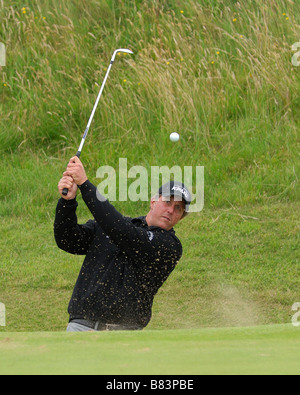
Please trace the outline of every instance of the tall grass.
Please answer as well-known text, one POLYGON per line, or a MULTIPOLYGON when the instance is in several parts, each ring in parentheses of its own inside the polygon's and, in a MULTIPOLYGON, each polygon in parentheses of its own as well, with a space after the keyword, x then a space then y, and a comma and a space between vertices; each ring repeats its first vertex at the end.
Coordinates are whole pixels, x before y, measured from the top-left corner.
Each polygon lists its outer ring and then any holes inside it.
MULTIPOLYGON (((41 158, 56 158, 63 164, 76 150, 113 52, 117 47, 128 47, 136 53, 134 57, 120 56, 112 71, 93 124, 91 133, 83 157, 94 174, 99 163, 116 166, 120 157, 127 157, 130 164, 157 165, 204 165, 206 169, 207 199, 214 206, 221 206, 229 202, 253 203, 267 199, 297 199, 299 160, 299 68, 293 67, 291 45, 299 40, 299 4, 293 1, 273 0, 263 3, 256 0, 243 2, 194 0, 178 1, 133 1, 109 0, 75 1, 35 0, 29 3, 16 0, 7 5, 1 0, 0 16, 1 20, 0 39, 7 47, 7 67, 0 69, 0 150, 5 159, 9 153, 26 158, 26 153, 47 171, 47 161, 40 164, 41 158), (173 130, 181 133, 181 143, 172 146, 167 137, 173 130)), ((56 172, 62 171, 57 162, 56 172)))

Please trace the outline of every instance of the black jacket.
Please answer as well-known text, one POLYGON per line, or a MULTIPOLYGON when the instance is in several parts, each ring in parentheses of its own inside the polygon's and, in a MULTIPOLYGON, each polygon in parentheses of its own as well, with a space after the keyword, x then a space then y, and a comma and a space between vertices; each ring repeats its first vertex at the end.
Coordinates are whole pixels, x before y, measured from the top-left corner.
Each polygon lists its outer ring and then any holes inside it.
POLYGON ((182 246, 175 234, 174 230, 168 231, 158 227, 148 227, 145 217, 133 219, 124 217, 106 200, 101 202, 97 197, 97 188, 88 181, 80 187, 83 199, 95 219, 78 226, 76 212, 78 204, 76 200, 68 201, 60 199, 57 206, 54 228, 55 237, 58 247, 67 252, 73 254, 86 255, 69 306, 70 319, 84 319, 113 324, 135 325, 139 327, 144 327, 150 322, 153 300, 155 295, 174 269, 182 255, 182 246))

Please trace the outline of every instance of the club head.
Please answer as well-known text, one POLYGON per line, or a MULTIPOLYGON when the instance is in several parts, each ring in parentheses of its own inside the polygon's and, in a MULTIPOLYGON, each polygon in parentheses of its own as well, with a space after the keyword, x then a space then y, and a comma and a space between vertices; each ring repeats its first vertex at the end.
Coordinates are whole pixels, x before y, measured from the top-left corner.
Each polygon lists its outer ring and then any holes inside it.
POLYGON ((114 53, 112 58, 111 60, 113 63, 115 59, 117 54, 120 53, 134 54, 133 53, 131 50, 125 49, 117 49, 114 53))

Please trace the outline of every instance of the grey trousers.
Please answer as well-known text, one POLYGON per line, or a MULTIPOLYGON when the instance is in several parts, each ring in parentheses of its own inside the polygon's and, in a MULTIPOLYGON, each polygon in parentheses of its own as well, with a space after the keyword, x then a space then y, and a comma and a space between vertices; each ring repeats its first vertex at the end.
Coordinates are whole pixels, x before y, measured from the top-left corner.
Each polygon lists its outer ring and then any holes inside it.
POLYGON ((67 332, 93 332, 96 331, 86 326, 76 323, 70 322, 67 328, 67 332))
POLYGON ((68 326, 67 328, 67 332, 89 332, 102 331, 131 330, 141 330, 143 329, 135 326, 126 325, 126 326, 121 325, 107 324, 104 325, 99 322, 92 323, 94 324, 94 329, 89 326, 84 325, 84 320, 82 320, 83 321, 82 323, 76 322, 71 321, 68 326))

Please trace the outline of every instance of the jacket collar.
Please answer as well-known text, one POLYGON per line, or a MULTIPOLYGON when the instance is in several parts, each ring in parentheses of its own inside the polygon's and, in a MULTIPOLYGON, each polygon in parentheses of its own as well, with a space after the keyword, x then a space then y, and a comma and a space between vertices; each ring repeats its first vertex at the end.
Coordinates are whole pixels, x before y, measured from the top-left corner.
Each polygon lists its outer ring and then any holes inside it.
MULTIPOLYGON (((131 219, 131 221, 135 226, 140 227, 146 227, 150 230, 158 229, 162 229, 162 228, 155 226, 148 226, 146 219, 146 216, 142 216, 140 217, 139 217, 131 219)), ((173 228, 168 232, 174 233, 175 235, 175 232, 173 228)))

